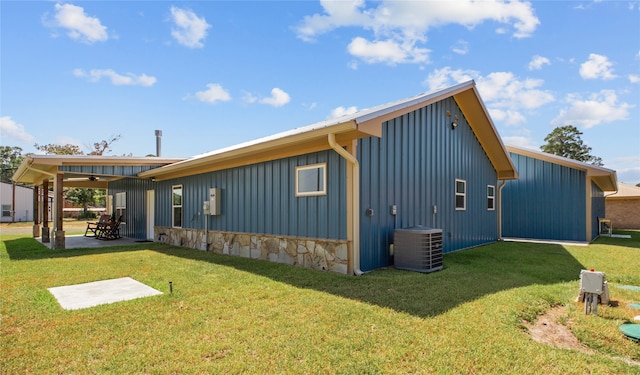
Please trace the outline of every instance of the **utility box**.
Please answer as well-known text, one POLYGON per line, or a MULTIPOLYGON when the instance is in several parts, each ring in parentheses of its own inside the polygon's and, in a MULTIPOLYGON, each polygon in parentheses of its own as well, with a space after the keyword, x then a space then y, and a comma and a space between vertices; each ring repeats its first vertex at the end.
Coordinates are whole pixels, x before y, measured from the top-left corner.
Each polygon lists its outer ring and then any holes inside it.
POLYGON ((584 270, 581 270, 580 277, 580 293, 591 293, 595 294, 600 295, 604 292, 605 288, 605 276, 604 272, 600 272, 584 270))
POLYGON ((209 214, 212 215, 220 215, 221 213, 221 188, 210 188, 209 193, 209 214))

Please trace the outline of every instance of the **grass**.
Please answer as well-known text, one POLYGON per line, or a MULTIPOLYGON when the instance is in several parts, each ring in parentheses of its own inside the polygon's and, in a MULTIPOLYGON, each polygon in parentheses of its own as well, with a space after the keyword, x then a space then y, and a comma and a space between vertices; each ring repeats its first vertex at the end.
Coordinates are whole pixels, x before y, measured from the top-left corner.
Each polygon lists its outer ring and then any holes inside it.
POLYGON ((583 374, 640 373, 640 368, 615 357, 640 361, 640 345, 622 337, 616 327, 640 313, 627 307, 630 302, 640 302, 640 293, 616 287, 621 284, 640 285, 640 232, 634 231, 631 239, 602 238, 587 247, 521 243, 499 243, 445 255, 445 269, 428 275, 385 268, 357 278, 152 243, 126 247, 52 251, 25 236, 2 236, 0 246, 1 306, 0 373, 142 373, 157 374, 224 373, 330 374, 483 373, 583 374), (164 295, 73 311, 62 310, 46 288, 127 276, 163 291, 164 295), (555 348, 530 340, 522 325, 555 305, 565 305, 567 313, 562 319, 594 354, 555 348), (614 307, 600 307, 598 316, 583 314, 582 305, 573 301, 577 295, 579 272, 586 267, 606 271, 614 307), (173 282, 173 294, 169 293, 169 282, 173 282))

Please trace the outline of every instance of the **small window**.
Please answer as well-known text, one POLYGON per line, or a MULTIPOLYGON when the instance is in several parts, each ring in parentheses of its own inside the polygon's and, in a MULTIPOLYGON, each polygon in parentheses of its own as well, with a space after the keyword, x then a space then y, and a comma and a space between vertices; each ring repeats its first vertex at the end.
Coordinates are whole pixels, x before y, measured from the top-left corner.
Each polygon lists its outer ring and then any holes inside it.
POLYGON ((116 193, 115 198, 116 201, 115 206, 115 219, 117 220, 122 217, 122 222, 126 222, 126 192, 119 192, 121 193, 116 193))
POLYGON ((182 185, 176 185, 172 187, 172 227, 182 227, 182 212, 183 190, 182 185))
POLYGON ((3 204, 1 208, 2 212, 2 217, 11 217, 11 205, 9 204, 3 204))
POLYGON ((466 180, 455 179, 455 210, 466 210, 466 180))
POLYGON ((295 182, 296 186, 296 196, 311 196, 326 195, 326 164, 318 164, 296 167, 296 178, 295 182))
POLYGON ((487 209, 490 210, 495 210, 495 186, 489 185, 487 187, 487 209))

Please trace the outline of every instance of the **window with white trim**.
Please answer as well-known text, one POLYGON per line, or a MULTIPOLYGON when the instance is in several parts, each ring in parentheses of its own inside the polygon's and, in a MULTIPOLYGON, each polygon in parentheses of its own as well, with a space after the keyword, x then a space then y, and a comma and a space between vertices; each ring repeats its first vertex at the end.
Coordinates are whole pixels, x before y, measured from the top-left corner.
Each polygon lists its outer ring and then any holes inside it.
POLYGON ((173 185, 172 188, 172 227, 182 227, 182 216, 183 194, 183 189, 182 185, 173 185))
POLYGON ((295 174, 295 191, 297 197, 306 196, 313 196, 326 195, 326 163, 319 163, 321 164, 316 164, 296 167, 295 174))
POLYGON ((120 192, 115 194, 115 219, 117 220, 122 217, 122 222, 126 222, 126 192, 120 192))
POLYGON ((2 216, 3 217, 11 217, 11 205, 9 204, 4 204, 1 206, 2 216))
POLYGON ((456 179, 455 182, 455 210, 466 210, 466 180, 456 179))
POLYGON ((491 210, 489 211, 495 210, 495 186, 491 185, 487 185, 487 210, 491 210))

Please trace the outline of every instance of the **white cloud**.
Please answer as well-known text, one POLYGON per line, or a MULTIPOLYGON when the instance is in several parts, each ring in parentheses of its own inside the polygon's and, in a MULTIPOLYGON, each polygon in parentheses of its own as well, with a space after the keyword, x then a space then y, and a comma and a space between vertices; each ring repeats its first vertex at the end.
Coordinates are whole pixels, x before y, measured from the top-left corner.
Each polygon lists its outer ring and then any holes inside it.
POLYGON ((503 136, 502 139, 505 145, 513 146, 522 147, 536 150, 540 147, 534 143, 530 137, 522 136, 503 136))
POLYGON ((506 125, 515 125, 526 122, 526 118, 521 111, 536 109, 554 100, 554 96, 550 92, 540 89, 544 81, 535 79, 521 79, 510 72, 495 72, 483 77, 479 72, 471 70, 453 70, 448 67, 432 71, 424 82, 430 91, 446 88, 455 84, 468 81, 472 79, 476 81, 477 87, 493 119, 502 122, 506 125))
POLYGON ((481 94, 483 99, 495 107, 511 109, 535 109, 553 101, 554 97, 550 92, 539 89, 544 82, 538 79, 520 79, 510 72, 494 72, 484 77, 480 77, 477 82, 478 89, 481 94))
POLYGON ((405 42, 391 39, 385 40, 378 40, 371 42, 361 37, 357 37, 352 40, 347 49, 350 54, 362 60, 367 63, 386 63, 390 65, 394 65, 400 63, 419 63, 428 62, 428 54, 429 50, 416 47, 414 41, 405 42))
POLYGON ((468 53, 469 49, 469 44, 467 41, 463 40, 458 40, 452 47, 452 51, 457 54, 461 55, 465 55, 468 53))
POLYGON ((634 83, 640 83, 640 75, 636 74, 631 74, 628 76, 629 82, 634 83))
POLYGON ((230 94, 219 84, 207 84, 207 90, 203 91, 196 92, 195 97, 200 101, 213 104, 219 101, 227 101, 231 100, 230 94))
POLYGON ((207 35, 207 31, 211 26, 206 21, 204 17, 199 17, 192 11, 171 6, 172 21, 174 22, 174 26, 171 31, 171 34, 180 44, 190 48, 201 48, 204 46, 203 41, 207 35))
POLYGON ((107 27, 103 26, 98 18, 86 15, 83 8, 72 4, 55 4, 55 12, 54 19, 50 21, 45 21, 45 25, 53 27, 63 28, 67 30, 67 35, 72 39, 90 44, 95 42, 108 40, 107 27))
POLYGON ((290 102, 290 98, 289 94, 279 88, 273 88, 271 91, 271 97, 260 99, 259 102, 265 104, 271 105, 275 107, 280 107, 290 102))
POLYGON ((537 55, 532 58, 528 65, 528 69, 531 70, 541 70, 544 65, 550 65, 550 61, 548 58, 541 56, 537 55))
POLYGON ((254 103, 258 101, 258 99, 256 96, 249 92, 244 92, 242 99, 245 103, 249 103, 250 104, 254 103))
POLYGON ((520 112, 511 110, 503 110, 493 108, 495 109, 488 109, 493 120, 502 122, 506 125, 510 126, 513 125, 517 125, 526 122, 526 118, 520 112))
POLYGON ((423 83, 428 87, 429 91, 434 91, 440 89, 446 88, 455 84, 479 78, 481 74, 477 71, 469 70, 452 70, 449 66, 441 69, 437 69, 428 75, 427 79, 423 83))
POLYGON ((587 79, 596 79, 600 78, 605 80, 610 79, 616 78, 612 68, 613 63, 608 60, 608 57, 592 53, 589 55, 589 59, 580 66, 580 74, 582 78, 587 79))
POLYGON ((618 104, 618 98, 613 90, 602 90, 598 93, 594 93, 587 99, 582 99, 579 95, 573 94, 568 95, 566 99, 570 107, 561 110, 558 116, 553 119, 551 123, 556 126, 572 125, 585 128, 590 128, 600 124, 605 123, 628 119, 629 115, 629 110, 634 106, 624 102, 618 104))
POLYGON ((112 84, 117 86, 121 85, 140 86, 148 87, 154 85, 157 80, 155 77, 142 74, 137 76, 132 73, 127 73, 125 76, 120 74, 111 69, 93 69, 87 72, 81 69, 75 69, 73 73, 77 77, 82 78, 86 78, 91 82, 97 82, 104 77, 110 79, 112 84))
POLYGON ((2 116, 0 119, 0 133, 2 133, 2 137, 12 138, 18 141, 30 144, 34 142, 34 137, 30 134, 26 132, 23 125, 15 122, 10 116, 2 116))
POLYGON ((330 114, 327 118, 328 119, 332 119, 337 118, 355 113, 358 111, 357 107, 353 106, 348 107, 344 107, 340 106, 332 110, 330 114))
MULTIPOLYGON (((314 41, 318 36, 342 27, 358 27, 371 33, 371 37, 356 36, 349 45, 349 52, 369 63, 421 63, 427 61, 429 50, 419 45, 427 42, 426 33, 431 28, 453 24, 462 25, 470 29, 487 21, 495 22, 512 29, 512 35, 517 38, 530 37, 540 22, 534 13, 531 3, 518 1, 505 2, 499 1, 486 1, 460 0, 448 2, 421 1, 397 1, 385 0, 368 8, 363 0, 341 1, 321 0, 324 13, 305 16, 295 30, 297 37, 305 41, 314 41)), ((465 49, 456 48, 459 53, 465 49)))

